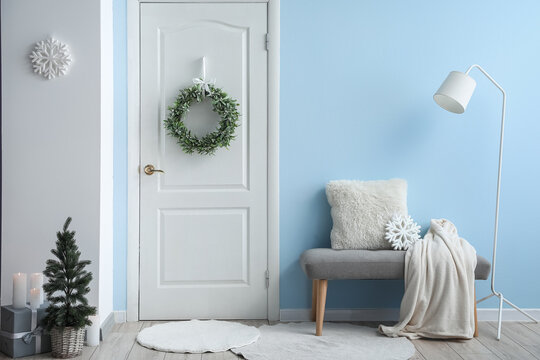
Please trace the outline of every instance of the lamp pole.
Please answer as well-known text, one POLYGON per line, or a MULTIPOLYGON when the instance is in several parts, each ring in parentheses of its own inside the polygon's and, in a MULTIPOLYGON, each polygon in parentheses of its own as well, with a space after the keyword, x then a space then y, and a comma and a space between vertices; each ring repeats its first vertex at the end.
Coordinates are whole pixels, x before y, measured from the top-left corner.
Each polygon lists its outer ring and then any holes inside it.
POLYGON ((498 326, 497 331, 497 340, 500 340, 502 323, 502 317, 503 303, 505 302, 532 320, 538 323, 538 320, 505 298, 501 292, 496 291, 495 286, 496 254, 497 248, 499 215, 500 193, 502 166, 503 154, 504 132, 506 105, 506 91, 480 66, 474 63, 465 73, 467 76, 475 67, 480 71, 501 91, 503 99, 502 104, 502 111, 500 136, 499 151, 498 172, 496 196, 494 234, 492 260, 491 279, 491 294, 477 301, 477 304, 482 302, 494 296, 499 298, 498 326))

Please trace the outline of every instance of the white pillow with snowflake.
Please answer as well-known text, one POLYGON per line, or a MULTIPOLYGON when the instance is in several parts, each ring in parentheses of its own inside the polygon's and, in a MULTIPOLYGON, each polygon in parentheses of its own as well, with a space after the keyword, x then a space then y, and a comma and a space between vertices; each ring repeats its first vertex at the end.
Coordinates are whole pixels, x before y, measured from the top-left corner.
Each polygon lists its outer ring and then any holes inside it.
POLYGON ((414 243, 420 239, 420 226, 409 216, 403 216, 399 214, 394 214, 391 220, 386 224, 385 228, 386 230, 385 239, 389 241, 394 250, 408 250, 414 243))
POLYGON ((388 249, 392 248, 385 238, 385 224, 391 219, 393 214, 401 214, 405 216, 408 214, 407 205, 407 182, 401 179, 365 181, 338 180, 330 181, 326 187, 326 195, 331 208, 331 213, 333 224, 330 236, 332 249, 352 249, 375 250, 388 249))

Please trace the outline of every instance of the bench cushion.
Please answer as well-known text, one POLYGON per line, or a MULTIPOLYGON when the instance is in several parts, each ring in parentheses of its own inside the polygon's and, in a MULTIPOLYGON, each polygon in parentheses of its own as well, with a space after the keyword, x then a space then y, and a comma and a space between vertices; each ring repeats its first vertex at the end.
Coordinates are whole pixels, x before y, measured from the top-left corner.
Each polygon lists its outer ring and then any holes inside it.
MULTIPOLYGON (((361 279, 368 280, 391 279, 403 279, 404 275, 404 263, 406 251, 384 250, 337 250, 326 248, 318 248, 305 251, 300 258, 300 263, 308 278, 313 279, 325 279, 329 280, 340 279, 361 279)), ((486 280, 489 276, 491 266, 489 261, 477 254, 477 265, 475 271, 475 279, 486 280)))

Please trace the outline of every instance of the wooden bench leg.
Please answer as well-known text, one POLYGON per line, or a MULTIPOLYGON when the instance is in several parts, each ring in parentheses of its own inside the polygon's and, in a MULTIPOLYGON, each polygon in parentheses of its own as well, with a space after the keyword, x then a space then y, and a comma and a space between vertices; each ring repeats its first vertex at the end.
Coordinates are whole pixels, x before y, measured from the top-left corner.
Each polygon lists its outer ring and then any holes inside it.
POLYGON ((316 336, 322 336, 322 331, 324 319, 324 315, 326 299, 328 280, 322 279, 318 281, 317 292, 317 299, 316 322, 316 336))
POLYGON ((477 307, 476 290, 474 292, 474 314, 475 328, 473 336, 476 337, 480 336, 479 335, 478 324, 477 307))
POLYGON ((316 321, 317 303, 318 288, 318 284, 319 280, 314 279, 312 283, 312 302, 311 317, 311 321, 316 321))

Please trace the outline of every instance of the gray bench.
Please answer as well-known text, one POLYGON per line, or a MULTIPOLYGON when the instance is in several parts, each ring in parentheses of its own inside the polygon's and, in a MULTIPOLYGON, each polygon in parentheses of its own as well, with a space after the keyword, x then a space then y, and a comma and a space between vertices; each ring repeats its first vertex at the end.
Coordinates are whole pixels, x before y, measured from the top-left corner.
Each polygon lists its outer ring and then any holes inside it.
MULTIPOLYGON (((312 307, 311 317, 316 323, 316 336, 322 335, 328 280, 346 279, 369 280, 387 280, 404 278, 404 269, 405 251, 383 250, 336 250, 325 248, 318 248, 305 251, 300 258, 300 263, 308 278, 313 280, 312 307)), ((491 266, 488 260, 477 254, 477 265, 475 271, 475 278, 479 280, 488 279, 491 266)), ((477 322, 476 309, 475 305, 475 322, 477 322)))

